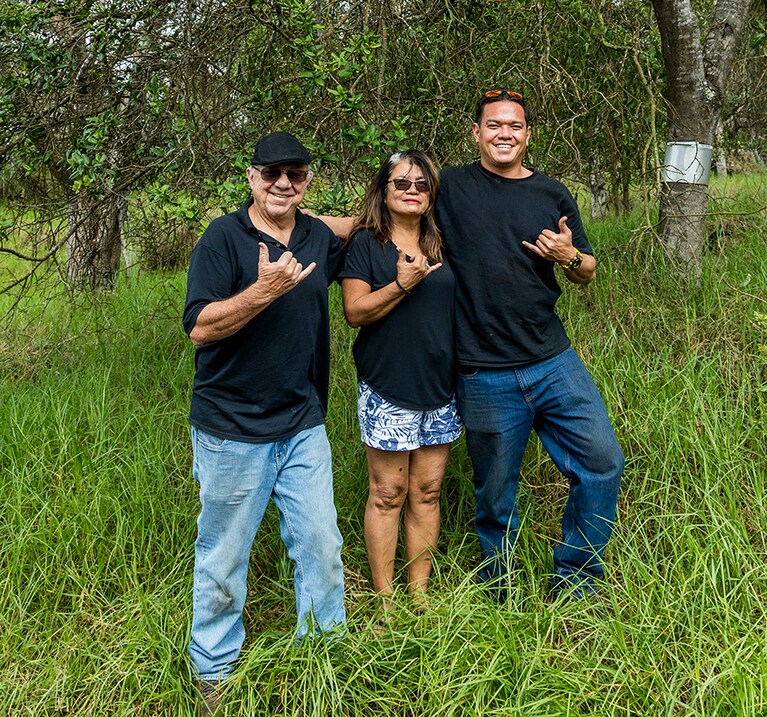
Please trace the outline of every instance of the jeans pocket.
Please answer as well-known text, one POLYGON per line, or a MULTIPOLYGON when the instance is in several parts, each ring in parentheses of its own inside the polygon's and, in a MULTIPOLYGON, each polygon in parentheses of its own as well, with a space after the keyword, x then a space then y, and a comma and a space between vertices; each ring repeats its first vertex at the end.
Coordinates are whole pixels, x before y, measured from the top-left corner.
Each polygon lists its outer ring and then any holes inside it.
POLYGON ((458 376, 463 380, 471 379, 477 376, 480 371, 477 369, 463 369, 459 368, 457 371, 458 376))
POLYGON ((208 450, 213 451, 219 451, 225 449, 226 445, 230 442, 229 439, 222 438, 197 430, 196 433, 196 439, 199 445, 208 450))

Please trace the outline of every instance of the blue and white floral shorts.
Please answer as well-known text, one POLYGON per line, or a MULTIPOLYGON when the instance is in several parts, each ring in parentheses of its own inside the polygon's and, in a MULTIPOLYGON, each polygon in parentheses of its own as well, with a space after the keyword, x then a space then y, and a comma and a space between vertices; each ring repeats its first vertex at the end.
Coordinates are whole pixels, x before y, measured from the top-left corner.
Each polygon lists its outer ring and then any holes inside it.
POLYGON ((416 411, 399 407, 389 402, 360 379, 358 383, 358 415, 361 431, 361 439, 364 444, 376 449, 388 451, 405 451, 414 450, 422 446, 449 444, 460 436, 463 425, 458 414, 454 397, 447 405, 431 411, 416 411))

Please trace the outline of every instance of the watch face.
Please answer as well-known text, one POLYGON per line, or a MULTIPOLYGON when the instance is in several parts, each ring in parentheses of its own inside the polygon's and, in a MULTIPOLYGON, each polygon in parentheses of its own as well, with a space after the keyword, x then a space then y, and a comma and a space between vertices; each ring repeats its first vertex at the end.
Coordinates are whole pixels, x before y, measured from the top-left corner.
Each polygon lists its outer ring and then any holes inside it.
POLYGON ((583 259, 582 255, 578 252, 574 258, 569 262, 569 267, 573 270, 577 269, 581 266, 583 259))

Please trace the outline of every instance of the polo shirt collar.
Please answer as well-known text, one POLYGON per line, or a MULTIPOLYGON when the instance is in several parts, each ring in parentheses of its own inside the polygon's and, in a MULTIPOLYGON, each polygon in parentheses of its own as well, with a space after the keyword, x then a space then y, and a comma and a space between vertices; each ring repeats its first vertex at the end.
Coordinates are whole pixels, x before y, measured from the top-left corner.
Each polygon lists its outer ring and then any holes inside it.
MULTIPOLYGON (((262 240, 277 244, 284 249, 284 246, 278 242, 254 227, 248 212, 249 208, 254 202, 253 198, 249 197, 239 208, 236 212, 237 219, 246 231, 254 233, 262 240)), ((301 212, 300 209, 296 209, 295 225, 291 233, 290 245, 296 245, 302 241, 311 231, 311 225, 309 217, 301 212)))

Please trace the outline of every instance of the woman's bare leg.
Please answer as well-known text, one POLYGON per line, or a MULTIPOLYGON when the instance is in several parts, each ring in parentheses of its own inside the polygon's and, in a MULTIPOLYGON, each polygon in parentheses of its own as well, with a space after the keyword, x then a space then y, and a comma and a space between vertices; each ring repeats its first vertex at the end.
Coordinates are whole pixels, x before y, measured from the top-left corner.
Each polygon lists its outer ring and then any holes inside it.
POLYGON ((372 575, 373 587, 380 595, 391 595, 394 572, 394 564, 399 528, 399 520, 402 508, 408 493, 410 452, 384 451, 366 446, 369 477, 369 495, 364 516, 364 530, 367 553, 372 575))
POLYGON ((440 506, 439 499, 442 482, 449 456, 450 444, 435 446, 423 446, 410 453, 409 472, 409 481, 404 522, 404 534, 409 575, 409 591, 417 598, 422 597, 427 588, 432 566, 433 551, 437 543, 440 527, 440 506))

